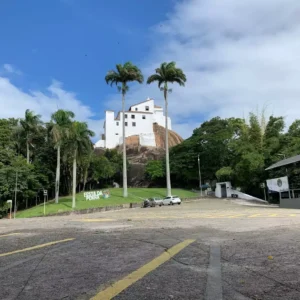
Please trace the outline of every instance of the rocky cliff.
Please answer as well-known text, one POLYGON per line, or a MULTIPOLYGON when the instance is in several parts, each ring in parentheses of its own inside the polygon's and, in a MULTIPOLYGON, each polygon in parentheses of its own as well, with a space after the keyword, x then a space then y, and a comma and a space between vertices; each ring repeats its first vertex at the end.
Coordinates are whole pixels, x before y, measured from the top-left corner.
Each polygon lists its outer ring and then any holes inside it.
MULTIPOLYGON (((156 148, 160 148, 165 149, 165 128, 161 126, 154 122, 153 127, 153 131, 155 135, 156 148)), ((184 140, 177 133, 169 129, 168 134, 168 141, 169 147, 172 147, 181 143, 184 140)), ((128 146, 139 147, 140 145, 139 137, 138 135, 134 135, 126 138, 126 145, 128 146)))
MULTIPOLYGON (((144 177, 145 171, 145 166, 149 160, 155 160, 162 159, 165 155, 165 128, 155 123, 153 126, 153 130, 155 134, 156 147, 150 147, 140 146, 139 140, 139 136, 131 136, 126 138, 127 152, 127 158, 130 163, 130 167, 128 171, 128 186, 142 186, 146 187, 149 186, 149 181, 144 177)), ((170 148, 181 143, 183 140, 175 131, 169 130, 168 134, 168 138, 169 148, 170 148)))

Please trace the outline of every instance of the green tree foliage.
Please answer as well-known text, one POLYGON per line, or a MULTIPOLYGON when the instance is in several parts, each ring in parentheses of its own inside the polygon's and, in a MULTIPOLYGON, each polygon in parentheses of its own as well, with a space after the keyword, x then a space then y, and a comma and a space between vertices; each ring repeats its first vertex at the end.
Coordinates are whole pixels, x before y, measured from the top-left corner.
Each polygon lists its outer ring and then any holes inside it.
POLYGON ((165 174, 165 169, 163 163, 163 161, 159 160, 151 160, 147 163, 146 168, 146 174, 152 181, 156 181, 158 179, 164 178, 165 174))
POLYGON ((94 133, 88 129, 88 125, 84 122, 74 121, 71 126, 70 131, 70 136, 67 141, 68 146, 67 147, 72 155, 73 161, 73 172, 72 177, 73 181, 72 186, 72 208, 76 208, 76 198, 77 176, 77 162, 82 162, 83 158, 89 153, 92 146, 92 144, 89 138, 94 136, 94 133))
POLYGON ((35 135, 40 127, 38 126, 42 124, 40 117, 42 116, 34 114, 34 112, 27 109, 25 112, 25 118, 20 120, 20 123, 22 127, 24 133, 26 144, 26 151, 27 163, 31 162, 30 161, 30 148, 33 148, 34 146, 33 140, 35 135))
POLYGON ((56 170, 55 193, 55 202, 58 203, 59 194, 60 178, 60 161, 61 147, 64 141, 65 142, 66 142, 70 135, 71 127, 72 123, 72 119, 75 116, 73 112, 69 111, 61 110, 61 109, 52 114, 50 123, 48 126, 49 129, 53 139, 55 148, 57 149, 57 165, 56 170))
MULTIPOLYGON (((170 150, 171 170, 173 179, 178 185, 179 181, 187 186, 197 187, 198 183, 198 172, 197 157, 200 153, 203 183, 210 182, 213 186, 216 181, 230 180, 236 186, 242 187, 244 191, 259 195, 259 184, 269 177, 285 175, 284 173, 270 174, 264 170, 269 165, 283 158, 281 154, 290 155, 295 155, 300 153, 300 121, 296 120, 290 127, 287 133, 284 133, 284 118, 271 116, 265 123, 265 117, 259 117, 251 113, 247 122, 245 120, 236 118, 222 119, 217 117, 203 123, 200 127, 194 130, 193 135, 181 144, 174 147, 170 150)), ((298 172, 300 175, 300 171, 294 168, 294 172, 298 172)))
POLYGON ((0 215, 7 212, 6 200, 15 198, 15 187, 17 178, 17 208, 22 209, 38 204, 43 201, 43 189, 48 190, 49 199, 53 199, 55 195, 57 178, 57 168, 59 164, 59 177, 60 195, 70 195, 73 186, 76 192, 86 188, 91 189, 113 181, 119 182, 122 168, 122 155, 115 150, 108 150, 103 153, 95 154, 90 138, 92 134, 86 124, 71 120, 75 117, 72 112, 59 110, 53 114, 50 123, 43 123, 34 112, 27 110, 23 125, 16 119, 0 119, 0 215), (96 166, 100 165, 93 163, 96 157, 109 162, 104 169, 100 166, 98 170, 99 178, 95 174, 96 166), (76 157, 75 184, 72 185, 74 156, 76 157), (26 148, 29 141, 30 163, 27 163, 28 153, 26 148), (58 147, 63 155, 58 160, 58 147))

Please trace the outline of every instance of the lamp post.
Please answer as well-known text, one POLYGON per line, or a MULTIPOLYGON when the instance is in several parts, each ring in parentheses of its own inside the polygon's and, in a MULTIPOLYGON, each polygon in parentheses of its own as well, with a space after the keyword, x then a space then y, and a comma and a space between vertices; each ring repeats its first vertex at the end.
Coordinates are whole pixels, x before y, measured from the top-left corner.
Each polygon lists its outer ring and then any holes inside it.
POLYGON ((200 156, 198 153, 198 164, 199 178, 199 182, 200 194, 202 197, 202 189, 201 176, 200 161, 200 156))
POLYGON ((15 188, 15 192, 14 207, 14 220, 16 216, 16 207, 17 193, 18 189, 17 191, 18 177, 18 171, 16 171, 16 179, 15 188))

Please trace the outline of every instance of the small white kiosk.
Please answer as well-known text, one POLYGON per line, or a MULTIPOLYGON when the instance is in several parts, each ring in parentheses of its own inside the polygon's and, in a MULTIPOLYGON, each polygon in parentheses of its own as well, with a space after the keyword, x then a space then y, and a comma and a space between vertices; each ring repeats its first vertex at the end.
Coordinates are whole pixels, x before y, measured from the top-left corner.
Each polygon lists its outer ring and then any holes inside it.
POLYGON ((232 191, 231 182, 218 182, 220 183, 216 183, 215 196, 219 198, 227 198, 231 197, 231 196, 232 191))

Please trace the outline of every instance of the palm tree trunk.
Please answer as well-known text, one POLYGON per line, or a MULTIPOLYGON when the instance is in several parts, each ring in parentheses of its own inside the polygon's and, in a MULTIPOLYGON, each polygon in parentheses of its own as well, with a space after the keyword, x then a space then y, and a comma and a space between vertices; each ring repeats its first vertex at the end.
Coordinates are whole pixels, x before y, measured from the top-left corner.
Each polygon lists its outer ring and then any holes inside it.
POLYGON ((29 152, 29 142, 27 138, 26 145, 26 149, 27 153, 26 151, 27 155, 27 164, 29 164, 30 155, 29 152))
POLYGON ((83 185, 83 189, 81 190, 85 191, 87 179, 88 173, 88 169, 87 167, 84 171, 83 185))
POLYGON ((75 208, 76 206, 76 201, 75 203, 76 199, 76 170, 77 166, 76 159, 77 152, 76 149, 74 153, 73 166, 73 177, 72 194, 72 208, 75 208))
POLYGON ((60 177, 60 145, 58 145, 57 150, 57 164, 56 173, 55 190, 55 203, 58 203, 59 201, 59 193, 60 177))
POLYGON ((165 141, 166 159, 166 172, 167 190, 167 195, 168 197, 171 196, 171 184, 170 175, 169 156, 169 152, 168 133, 168 94, 167 87, 165 87, 164 95, 165 99, 165 141))
POLYGON ((122 109, 123 117, 122 128, 123 134, 122 132, 123 138, 123 197, 127 197, 128 196, 127 185, 127 171, 126 152, 126 146, 125 127, 125 96, 126 95, 122 94, 122 109))

